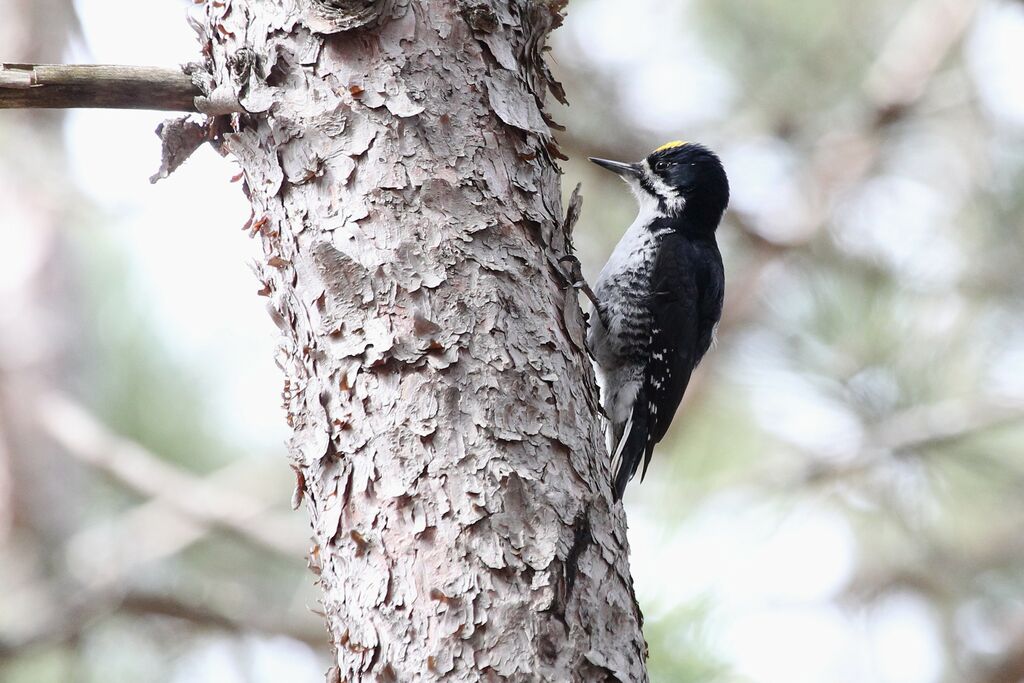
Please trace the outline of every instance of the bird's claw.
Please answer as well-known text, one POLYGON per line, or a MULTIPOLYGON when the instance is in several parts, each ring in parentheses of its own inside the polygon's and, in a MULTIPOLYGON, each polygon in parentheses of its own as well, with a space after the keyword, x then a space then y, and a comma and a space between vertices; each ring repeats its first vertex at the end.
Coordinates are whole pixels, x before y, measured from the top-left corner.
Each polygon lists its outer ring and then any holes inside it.
MULTIPOLYGON (((574 254, 568 253, 553 260, 553 264, 560 277, 565 283, 567 289, 571 288, 579 292, 583 292, 593 304, 595 309, 600 317, 599 300, 587 282, 582 273, 581 261, 574 254), (568 274, 562 266, 567 263, 571 264, 570 271, 568 274)), ((553 257, 549 255, 549 260, 553 257)))
POLYGON ((567 286, 577 290, 588 286, 582 274, 582 269, 580 260, 574 254, 566 254, 559 257, 557 260, 559 264, 571 264, 568 273, 563 269, 559 269, 561 275, 567 286))

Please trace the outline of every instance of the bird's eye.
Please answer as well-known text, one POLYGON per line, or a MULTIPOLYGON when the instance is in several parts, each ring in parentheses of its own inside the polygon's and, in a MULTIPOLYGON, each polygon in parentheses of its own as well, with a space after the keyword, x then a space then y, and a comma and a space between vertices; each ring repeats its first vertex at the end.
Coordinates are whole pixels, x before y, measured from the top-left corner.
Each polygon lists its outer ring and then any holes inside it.
POLYGON ((663 171, 667 169, 669 165, 667 161, 663 160, 656 162, 653 170, 659 171, 663 171))

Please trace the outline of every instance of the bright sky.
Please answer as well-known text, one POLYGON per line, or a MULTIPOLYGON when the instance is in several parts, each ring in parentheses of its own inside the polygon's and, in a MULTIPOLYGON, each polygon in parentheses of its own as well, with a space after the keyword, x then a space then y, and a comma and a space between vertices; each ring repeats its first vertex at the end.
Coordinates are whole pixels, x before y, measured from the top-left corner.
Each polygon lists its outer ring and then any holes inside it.
MULTIPOLYGON (((754 683, 938 683, 940 639, 926 604, 899 597, 868 613, 844 613, 830 603, 853 568, 855 543, 845 520, 824 508, 810 505, 784 511, 768 508, 737 490, 713 501, 684 522, 679 532, 666 537, 664 523, 641 507, 630 507, 634 581, 651 617, 703 596, 713 596, 712 636, 721 654, 754 683)), ((164 115, 81 111, 70 115, 67 133, 74 175, 80 188, 112 218, 102 229, 125 247, 137 296, 152 302, 155 318, 168 345, 184 361, 202 367, 231 436, 259 453, 288 436, 278 404, 282 378, 272 360, 277 334, 255 292, 259 288, 247 265, 256 247, 240 230, 250 211, 238 185, 229 185, 235 166, 204 148, 174 175, 154 186, 147 182, 161 158, 154 129, 164 115)), ((575 7, 564 31, 588 38, 578 44, 598 46, 588 57, 638 75, 625 81, 648 106, 637 122, 659 131, 689 124, 711 125, 728 111, 733 97, 728 78, 702 56, 698 42, 651 38, 672 33, 681 25, 689 4, 675 0, 593 0, 575 7), (671 89, 652 87, 668 79, 691 86, 671 89)), ((197 47, 183 17, 188 3, 169 0, 147 3, 146 22, 160 31, 127 30, 122 5, 105 0, 78 0, 89 50, 72 56, 83 61, 169 65, 192 59, 197 47)), ((968 45, 973 69, 986 74, 981 89, 982 102, 1007 126, 1024 126, 1024 4, 986 10, 968 45)), ((758 411, 789 433, 813 440, 812 448, 835 444, 836 434, 846 432, 854 449, 857 436, 839 413, 814 403, 773 415, 774 398, 767 395, 758 411)), ((740 202, 785 202, 784 193, 769 198, 745 189, 743 180, 773 168, 783 175, 788 161, 767 142, 738 151, 730 169, 740 202)), ((285 642, 253 642, 250 654, 269 667, 287 664, 287 680, 323 680, 318 661, 285 642)), ((216 642, 180 662, 179 681, 235 681, 225 646, 216 642)), ((932 200, 919 186, 896 187, 907 204, 922 206, 932 200)), ((892 187, 867 188, 885 197, 892 187)), ((938 251, 937 258, 956 258, 938 251)))
MULTIPOLYGON (((281 393, 282 377, 272 358, 278 335, 255 292, 260 288, 249 266, 259 247, 240 230, 251 212, 238 184, 228 184, 238 167, 208 147, 201 148, 178 172, 152 186, 147 179, 159 167, 160 147, 154 130, 167 116, 157 112, 121 112, 78 110, 69 115, 67 137, 73 173, 80 188, 112 218, 103 228, 126 249, 133 272, 136 297, 149 301, 167 347, 183 361, 202 367, 214 399, 211 404, 225 407, 221 421, 241 444, 265 453, 267 443, 282 443, 288 434, 276 397, 281 393)), ((161 32, 123 31, 119 4, 96 0, 78 1, 89 50, 80 57, 94 62, 174 65, 194 57, 198 46, 184 19, 187 3, 168 0, 150 3, 146 20, 162 28, 161 32)))

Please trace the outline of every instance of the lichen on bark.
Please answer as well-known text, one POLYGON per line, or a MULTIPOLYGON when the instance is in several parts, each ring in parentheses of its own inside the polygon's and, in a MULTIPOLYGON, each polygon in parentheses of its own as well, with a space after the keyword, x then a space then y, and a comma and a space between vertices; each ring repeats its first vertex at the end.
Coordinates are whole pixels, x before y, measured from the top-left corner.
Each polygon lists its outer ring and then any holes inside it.
POLYGON ((574 293, 558 278, 557 259, 571 249, 560 197, 557 152, 542 105, 547 92, 563 96, 542 58, 547 33, 561 23, 564 0, 397 0, 359 3, 226 0, 207 4, 206 47, 214 89, 229 89, 248 113, 235 116, 224 145, 241 163, 265 257, 256 267, 273 318, 283 331, 278 359, 286 377, 283 397, 293 434, 289 447, 312 521, 314 544, 309 560, 323 587, 323 608, 336 652, 337 680, 460 680, 645 681, 640 613, 632 593, 623 511, 612 504, 592 370, 582 340, 583 319, 574 293), (324 27, 324 7, 370 12, 351 25, 324 27))

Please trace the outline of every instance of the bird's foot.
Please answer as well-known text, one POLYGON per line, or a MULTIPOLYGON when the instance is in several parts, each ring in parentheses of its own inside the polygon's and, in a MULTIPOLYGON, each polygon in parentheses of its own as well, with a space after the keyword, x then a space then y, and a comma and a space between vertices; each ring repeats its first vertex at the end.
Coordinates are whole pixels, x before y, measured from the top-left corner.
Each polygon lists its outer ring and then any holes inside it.
POLYGON ((586 281, 582 273, 581 263, 575 255, 567 254, 558 259, 558 264, 570 264, 568 273, 560 267, 559 271, 567 286, 583 292, 593 304, 595 309, 600 317, 600 307, 598 298, 590 286, 586 281))
POLYGON ((592 303, 595 314, 603 326, 607 328, 607 322, 604 317, 604 311, 597 296, 584 277, 579 259, 574 254, 566 254, 556 259, 549 253, 548 260, 565 284, 566 288, 571 288, 583 292, 592 303), (570 264, 568 271, 562 266, 566 263, 570 264))

